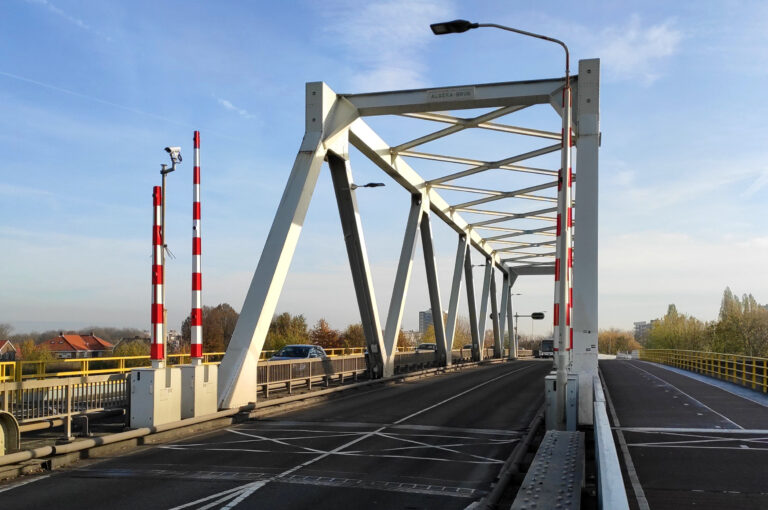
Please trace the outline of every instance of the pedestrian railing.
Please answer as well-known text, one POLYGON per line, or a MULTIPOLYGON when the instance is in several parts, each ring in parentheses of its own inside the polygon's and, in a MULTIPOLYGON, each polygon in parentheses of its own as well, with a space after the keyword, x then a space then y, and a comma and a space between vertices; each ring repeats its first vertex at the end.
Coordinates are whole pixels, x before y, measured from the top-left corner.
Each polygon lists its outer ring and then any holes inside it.
POLYGON ((644 349, 639 351, 639 359, 663 364, 714 377, 767 393, 768 391, 768 358, 754 357, 739 355, 710 352, 683 350, 661 349, 644 349))
MULTIPOLYGON (((133 368, 148 365, 148 357, 143 356, 90 358, 47 362, 0 362, 0 410, 12 413, 21 424, 57 419, 64 420, 69 435, 72 417, 98 411, 127 408, 129 403, 128 372, 133 368), (25 366, 34 368, 23 373, 25 366)), ((334 380, 343 384, 347 378, 357 379, 368 371, 366 355, 361 353, 335 357, 260 362, 257 367, 257 385, 266 396, 275 389, 287 389, 290 394, 297 385, 311 389, 314 384, 330 385, 334 380)), ((400 373, 436 366, 436 354, 432 352, 412 352, 396 352, 395 363, 400 373)), ((471 362, 471 352, 465 348, 451 351, 453 363, 471 362)), ((173 365, 188 361, 188 355, 170 355, 168 364, 173 365)), ((224 353, 206 353, 203 359, 208 363, 215 363, 224 353)), ((484 349, 484 358, 493 357, 493 349, 484 349)))
POLYGON ((71 418, 76 415, 102 410, 126 408, 128 404, 127 376, 123 374, 113 374, 84 377, 67 377, 19 381, 0 382, 0 409, 13 414, 21 424, 54 419, 64 419, 69 430, 71 418))
POLYGON ((366 373, 367 367, 365 356, 361 354, 329 358, 325 359, 317 358, 294 360, 266 361, 257 365, 257 384, 268 398, 271 389, 286 388, 290 394, 296 385, 304 385, 310 390, 315 383, 329 385, 335 376, 342 385, 347 376, 356 380, 359 375, 366 373))
MULTIPOLYGON (((15 365, 12 371, 13 375, 12 380, 20 381, 34 379, 69 377, 125 373, 136 367, 149 366, 151 362, 150 356, 130 356, 104 357, 26 361, 11 362, 15 365)), ((166 357, 168 365, 184 364, 189 362, 190 354, 171 354, 166 357)), ((207 364, 220 362, 224 352, 203 353, 203 362, 207 364)), ((0 367, 0 382, 4 380, 2 376, 2 367, 0 367)))
POLYGON ((11 361, 7 362, 0 362, 0 382, 11 381, 15 380, 16 362, 11 361))

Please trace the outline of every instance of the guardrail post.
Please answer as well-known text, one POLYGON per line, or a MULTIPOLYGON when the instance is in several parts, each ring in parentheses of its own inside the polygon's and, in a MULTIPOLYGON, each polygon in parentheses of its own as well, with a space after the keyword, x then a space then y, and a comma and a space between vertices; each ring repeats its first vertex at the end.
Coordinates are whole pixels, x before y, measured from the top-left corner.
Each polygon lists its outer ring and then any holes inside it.
POLYGON ((65 439, 69 441, 72 437, 72 383, 68 381, 65 387, 66 395, 66 405, 65 428, 65 439))

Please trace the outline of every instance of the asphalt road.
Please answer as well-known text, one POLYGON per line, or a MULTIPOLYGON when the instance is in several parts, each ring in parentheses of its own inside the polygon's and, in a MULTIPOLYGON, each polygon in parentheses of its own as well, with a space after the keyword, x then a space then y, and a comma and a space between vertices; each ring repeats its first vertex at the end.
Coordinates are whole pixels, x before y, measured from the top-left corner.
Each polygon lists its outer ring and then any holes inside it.
POLYGON ((600 361, 600 367, 637 475, 640 492, 631 486, 631 475, 627 481, 630 485, 628 492, 633 508, 659 510, 678 510, 682 508, 711 509, 767 509, 768 503, 768 408, 722 389, 673 372, 654 364, 638 361, 618 361, 600 361), (637 492, 645 496, 647 507, 638 502, 637 492))
POLYGON ((195 437, 182 442, 147 448, 132 454, 0 485, 0 508, 6 510, 28 508, 85 509, 91 508, 128 509, 172 508, 176 509, 287 508, 371 508, 444 509, 463 508, 488 492, 501 467, 543 401, 543 378, 550 370, 551 362, 515 361, 419 380, 355 391, 324 403, 195 437))

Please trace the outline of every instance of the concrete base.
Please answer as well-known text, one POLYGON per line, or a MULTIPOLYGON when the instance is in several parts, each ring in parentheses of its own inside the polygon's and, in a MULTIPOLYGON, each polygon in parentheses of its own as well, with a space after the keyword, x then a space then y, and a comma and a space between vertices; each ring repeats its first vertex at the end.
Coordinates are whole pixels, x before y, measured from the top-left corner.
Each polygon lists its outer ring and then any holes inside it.
POLYGON ((131 384, 130 407, 130 424, 131 428, 150 427, 181 420, 181 370, 177 367, 167 367, 165 368, 139 368, 131 371, 130 380, 131 384))
POLYGON ((218 380, 218 366, 214 365, 191 364, 180 366, 182 383, 181 390, 181 418, 185 419, 213 413, 218 410, 217 392, 218 380))

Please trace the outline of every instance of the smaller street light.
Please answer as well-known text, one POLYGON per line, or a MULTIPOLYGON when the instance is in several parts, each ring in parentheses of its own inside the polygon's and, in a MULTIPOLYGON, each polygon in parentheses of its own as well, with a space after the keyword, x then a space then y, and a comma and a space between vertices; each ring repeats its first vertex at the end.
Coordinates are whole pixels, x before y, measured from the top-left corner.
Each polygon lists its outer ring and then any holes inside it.
POLYGON ((382 187, 386 185, 384 183, 376 182, 371 182, 363 185, 351 184, 350 187, 351 190, 355 190, 359 188, 369 188, 382 187))

